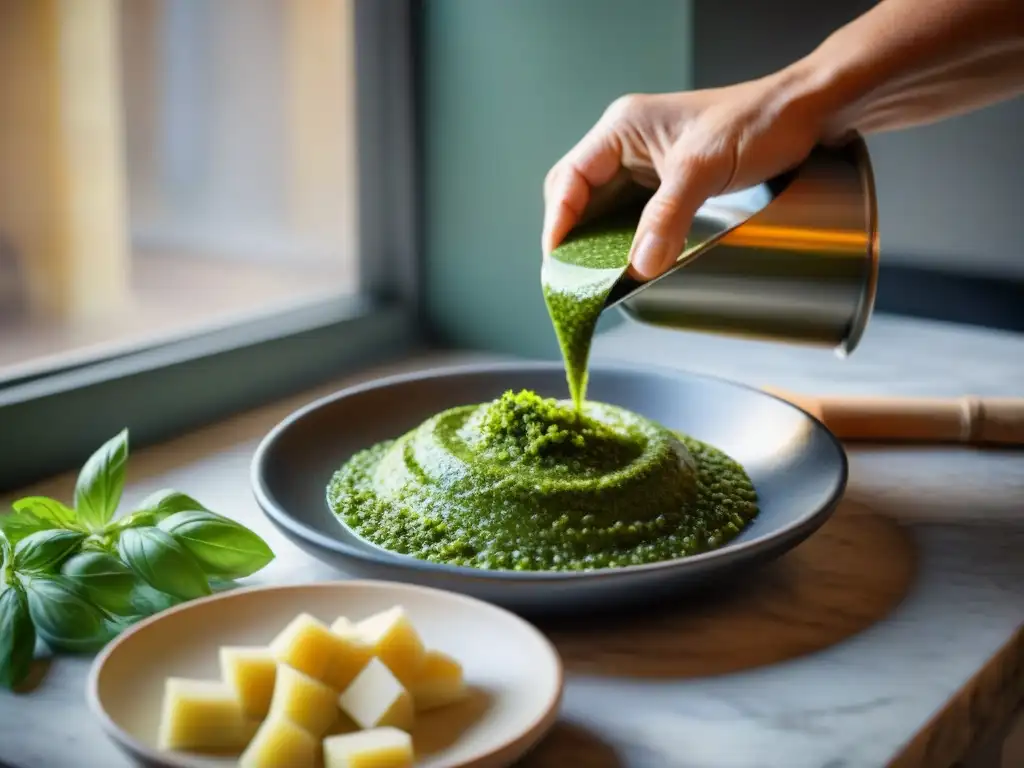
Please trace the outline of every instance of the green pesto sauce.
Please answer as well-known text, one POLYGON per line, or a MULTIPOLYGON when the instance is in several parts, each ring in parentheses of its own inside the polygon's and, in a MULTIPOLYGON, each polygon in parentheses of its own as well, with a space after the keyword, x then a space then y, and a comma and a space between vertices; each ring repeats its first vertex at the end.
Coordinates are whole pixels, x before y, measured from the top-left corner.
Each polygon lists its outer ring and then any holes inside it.
POLYGON ((491 569, 572 571, 651 563, 717 548, 736 536, 757 513, 756 493, 744 470, 721 451, 614 405, 586 402, 580 412, 569 402, 544 399, 529 391, 509 392, 491 403, 461 406, 437 414, 406 434, 356 453, 332 478, 327 495, 333 511, 357 534, 380 547, 434 562, 491 569))
POLYGON ((492 402, 459 406, 437 414, 405 434, 359 451, 334 474, 327 489, 327 501, 342 522, 365 540, 388 550, 435 562, 486 569, 579 571, 657 562, 716 549, 735 537, 758 513, 756 491, 742 467, 718 449, 622 408, 586 400, 587 368, 592 336, 609 291, 626 270, 636 219, 635 215, 578 228, 544 263, 541 276, 544 296, 563 355, 570 399, 545 399, 530 391, 508 392, 492 402))
POLYGON ((541 277, 543 294, 564 361, 570 397, 578 410, 585 401, 589 352, 594 331, 608 295, 628 267, 630 249, 636 226, 636 218, 625 212, 615 217, 607 217, 594 224, 575 229, 543 263, 541 277))

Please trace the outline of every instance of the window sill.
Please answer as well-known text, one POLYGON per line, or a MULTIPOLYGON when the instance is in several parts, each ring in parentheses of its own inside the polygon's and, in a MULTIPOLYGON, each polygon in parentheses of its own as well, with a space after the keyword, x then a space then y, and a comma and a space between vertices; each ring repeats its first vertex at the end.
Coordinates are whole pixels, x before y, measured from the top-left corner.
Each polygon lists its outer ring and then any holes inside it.
POLYGON ((6 302, 0 295, 0 333, 5 341, 0 347, 0 390, 16 381, 34 378, 116 357, 250 321, 343 296, 355 296, 359 289, 357 269, 350 256, 338 254, 333 260, 310 263, 296 259, 283 263, 261 261, 258 254, 230 257, 204 251, 175 249, 154 250, 137 247, 131 251, 131 264, 120 290, 107 297, 102 314, 70 312, 64 315, 44 311, 29 313, 27 305, 27 285, 20 283, 17 273, 7 275, 15 293, 6 302))
POLYGON ((333 377, 410 353, 421 344, 412 307, 349 297, 327 301, 110 358, 12 382, 0 391, 0 493, 78 467, 91 452, 121 429, 128 427, 133 448, 167 439, 216 420, 318 384, 333 377))

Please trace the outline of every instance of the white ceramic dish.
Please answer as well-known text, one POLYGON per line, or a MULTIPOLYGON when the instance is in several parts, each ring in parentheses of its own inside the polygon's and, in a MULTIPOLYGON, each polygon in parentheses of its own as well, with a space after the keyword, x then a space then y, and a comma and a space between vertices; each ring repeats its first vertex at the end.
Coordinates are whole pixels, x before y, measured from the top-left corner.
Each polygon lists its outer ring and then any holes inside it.
POLYGON ((138 623, 109 644, 94 660, 88 683, 88 705, 108 736, 127 754, 144 765, 165 768, 223 768, 237 761, 178 752, 161 752, 155 748, 164 679, 169 676, 218 678, 218 646, 265 644, 296 614, 305 611, 329 623, 341 614, 356 619, 399 604, 405 607, 427 646, 452 654, 463 663, 466 682, 473 690, 467 702, 420 717, 414 735, 418 768, 495 768, 512 764, 541 739, 557 719, 563 688, 562 664, 556 650, 534 626, 502 608, 459 594, 403 583, 353 580, 306 585, 244 588, 186 603, 138 623))

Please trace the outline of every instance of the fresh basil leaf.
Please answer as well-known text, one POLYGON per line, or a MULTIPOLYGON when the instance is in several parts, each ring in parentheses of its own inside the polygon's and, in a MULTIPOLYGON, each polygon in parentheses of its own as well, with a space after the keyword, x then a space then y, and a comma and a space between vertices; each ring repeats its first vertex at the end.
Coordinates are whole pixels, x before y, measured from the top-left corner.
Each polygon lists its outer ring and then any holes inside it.
POLYGON ((90 531, 100 531, 112 518, 120 502, 125 478, 125 467, 128 456, 128 434, 126 429, 109 440, 90 457, 79 473, 74 494, 77 515, 81 523, 90 531))
POLYGON ((117 536, 106 533, 100 534, 94 534, 87 537, 83 542, 81 546, 81 551, 86 552, 103 552, 116 555, 117 549, 117 536))
POLYGON ((156 527, 128 528, 120 533, 119 552, 122 559, 141 579, 159 591, 187 600, 211 594, 210 588, 203 570, 190 553, 169 534, 156 527))
POLYGON ((0 685, 12 690, 21 683, 27 675, 33 658, 36 641, 36 634, 29 610, 26 594, 20 582, 14 581, 0 588, 0 685))
POLYGON ((208 511, 203 505, 193 498, 183 493, 170 489, 163 489, 152 494, 145 499, 133 513, 117 523, 119 529, 157 524, 164 519, 181 511, 208 511))
POLYGON ((192 554, 207 574, 223 579, 232 579, 245 577, 261 569, 274 559, 274 554, 266 543, 254 532, 232 520, 208 511, 183 511, 162 520, 158 528, 170 534, 192 554))
POLYGON ((102 647, 113 635, 113 630, 102 611, 91 603, 70 583, 57 576, 32 577, 26 584, 29 612, 38 634, 53 651, 90 652, 102 647))
POLYGON ((75 552, 86 537, 84 533, 60 529, 52 529, 33 533, 20 540, 14 551, 14 569, 22 573, 43 573, 55 570, 71 555, 75 552))
POLYGON ((215 576, 210 576, 208 579, 212 592, 216 594, 217 593, 229 591, 243 587, 243 584, 233 579, 225 579, 215 576))
POLYGON ((205 507, 192 497, 177 491, 169 489, 163 489, 152 494, 143 501, 135 511, 118 521, 112 526, 112 530, 119 531, 129 528, 157 525, 160 521, 178 512, 188 510, 197 510, 206 511, 205 507))
POLYGON ((132 592, 131 597, 131 605, 133 614, 144 617, 153 615, 181 603, 181 599, 155 589, 144 582, 138 582, 132 592))
POLYGON ((42 520, 52 522, 51 527, 59 527, 72 530, 84 530, 77 518, 75 511, 56 499, 40 496, 21 498, 12 504, 16 512, 23 513, 29 513, 42 520))
POLYGON ((20 540, 33 533, 46 530, 51 530, 55 527, 51 521, 42 519, 28 511, 16 512, 0 515, 0 531, 12 546, 16 545, 20 540))
POLYGON ((105 528, 105 532, 111 533, 119 535, 120 532, 129 528, 154 526, 158 521, 152 512, 148 511, 137 511, 123 517, 111 523, 105 528))
POLYGON ((103 620, 97 632, 90 636, 78 638, 47 638, 40 633, 49 648, 58 653, 77 654, 93 654, 99 651, 121 632, 123 628, 117 621, 115 617, 108 617, 103 620))
POLYGON ((148 615, 140 614, 133 614, 129 615, 112 617, 109 621, 112 629, 117 633, 124 631, 136 623, 148 617, 148 615))
POLYGON ((133 589, 140 583, 133 571, 118 558, 105 552, 90 551, 77 554, 66 561, 61 570, 62 576, 77 587, 94 604, 110 613, 120 615, 128 615, 136 612, 132 602, 133 589))

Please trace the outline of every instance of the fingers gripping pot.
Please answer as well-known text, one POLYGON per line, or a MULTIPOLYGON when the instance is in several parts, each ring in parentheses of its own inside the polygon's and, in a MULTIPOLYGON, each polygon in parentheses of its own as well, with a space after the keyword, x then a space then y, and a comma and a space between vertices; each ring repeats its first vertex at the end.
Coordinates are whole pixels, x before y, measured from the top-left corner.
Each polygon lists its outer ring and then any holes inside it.
POLYGON ((816 147, 801 165, 758 186, 709 199, 696 215, 684 252, 670 270, 654 280, 642 283, 624 275, 609 293, 604 308, 617 307, 633 321, 656 326, 829 347, 844 357, 857 347, 874 307, 878 269, 877 203, 870 160, 864 140, 858 137, 840 147, 816 147))

